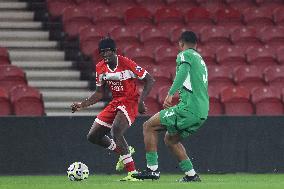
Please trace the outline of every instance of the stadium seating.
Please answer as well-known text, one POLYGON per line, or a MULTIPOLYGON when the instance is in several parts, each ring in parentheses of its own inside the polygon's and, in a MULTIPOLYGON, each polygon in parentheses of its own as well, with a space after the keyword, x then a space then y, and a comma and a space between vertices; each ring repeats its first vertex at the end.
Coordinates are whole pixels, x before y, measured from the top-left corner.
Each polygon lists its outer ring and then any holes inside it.
POLYGON ((126 11, 124 15, 125 15, 124 19, 126 24, 133 24, 137 23, 146 24, 152 24, 153 22, 152 16, 151 12, 146 9, 142 7, 134 7, 127 10, 126 11))
POLYGON ((268 66, 264 71, 264 78, 267 83, 271 86, 273 86, 280 90, 282 90, 284 87, 284 66, 268 66))
POLYGON ((231 31, 230 38, 234 45, 237 45, 242 47, 255 46, 262 46, 262 44, 258 37, 257 38, 257 33, 255 28, 251 27, 239 27, 241 28, 237 28, 233 31, 231 31))
POLYGON ((171 45, 171 43, 168 34, 163 32, 157 28, 153 27, 147 27, 149 28, 145 28, 140 34, 140 39, 141 41, 144 45, 144 47, 153 51, 158 48, 164 45, 171 45))
POLYGON ((276 55, 278 63, 282 64, 283 66, 284 64, 284 46, 282 47, 278 49, 277 48, 276 55))
POLYGON ((208 85, 210 86, 214 86, 215 89, 220 92, 223 89, 229 86, 233 86, 234 85, 233 80, 232 70, 230 67, 220 66, 208 66, 208 85))
POLYGON ((246 63, 246 57, 243 49, 239 47, 233 46, 222 46, 224 47, 220 47, 216 52, 216 59, 219 65, 228 66, 232 68, 233 68, 240 65, 245 65, 246 63))
POLYGON ((230 115, 239 115, 237 116, 244 115, 252 115, 254 112, 253 106, 250 101, 250 93, 246 88, 242 87, 228 87, 221 91, 221 101, 224 105, 224 108, 225 114, 230 115))
POLYGON ((70 39, 73 39, 77 37, 78 37, 80 29, 88 25, 92 25, 92 21, 89 14, 87 12, 76 7, 69 7, 63 10, 63 24, 64 30, 68 35, 66 36, 70 39))
MULTIPOLYGON (((159 88, 158 97, 159 102, 161 105, 162 106, 167 95, 170 88, 169 86, 164 86, 159 88)), ((172 100, 172 105, 177 105, 179 102, 179 98, 178 93, 175 93, 175 94, 172 100)))
POLYGON ((120 25, 118 24, 123 24, 123 13, 122 15, 121 11, 110 9, 112 8, 107 7, 103 7, 101 8, 96 10, 92 15, 94 16, 93 21, 93 22, 97 24, 100 23, 110 23, 120 25))
POLYGON ((247 62, 250 64, 255 65, 260 69, 262 70, 268 66, 272 65, 276 65, 277 63, 276 57, 275 53, 272 48, 265 48, 259 47, 261 48, 257 48, 251 47, 253 48, 248 48, 246 51, 247 58, 247 62))
POLYGON ((209 85, 208 89, 208 93, 210 102, 209 115, 222 115, 224 112, 223 104, 220 101, 220 90, 214 86, 213 85, 209 85))
POLYGON ((216 49, 213 48, 208 46, 204 46, 198 45, 197 47, 197 51, 200 53, 203 58, 204 62, 205 60, 206 65, 215 65, 216 63, 216 58, 215 53, 216 49))
POLYGON ((50 18, 53 19, 60 18, 63 14, 64 9, 68 7, 75 7, 75 5, 72 0, 47 0, 47 5, 49 12, 50 18))
POLYGON ((25 85, 27 84, 27 82, 25 74, 22 69, 18 68, 18 67, 10 65, 0 65, 0 87, 1 87, 8 91, 13 87, 20 84, 25 85))
POLYGON ((167 65, 165 66, 173 65, 174 68, 176 66, 175 61, 176 63, 176 58, 178 53, 178 49, 176 47, 170 46, 161 46, 161 47, 157 49, 154 53, 156 63, 162 66, 167 65))
POLYGON ((10 92, 10 95, 11 101, 15 115, 22 116, 40 116, 44 115, 44 107, 43 103, 42 96, 39 92, 39 91, 34 88, 24 85, 20 85, 13 87, 10 92))
POLYGON ((6 64, 10 64, 9 56, 8 51, 6 48, 2 47, 0 47, 0 65, 6 64))
POLYGON ((4 88, 0 88, 0 108, 1 106, 0 111, 0 116, 3 116, 10 115, 12 112, 9 96, 9 94, 4 88))
POLYGON ((252 91, 252 102, 253 102, 255 106, 255 110, 257 115, 280 115, 284 113, 284 109, 281 100, 281 93, 275 89, 274 88, 264 87, 259 87, 252 91))
POLYGON ((138 64, 142 64, 145 63, 150 64, 150 65, 155 63, 154 54, 153 56, 153 51, 149 49, 141 47, 130 46, 129 48, 125 49, 125 50, 124 54, 131 59, 132 59, 138 63, 138 64))
POLYGON ((80 48, 84 55, 88 56, 92 56, 95 50, 96 49, 97 49, 99 41, 105 36, 105 33, 103 31, 99 31, 94 25, 90 25, 81 29, 79 33, 80 44, 80 48))
POLYGON ((284 45, 284 27, 265 27, 258 33, 259 37, 262 41, 264 43, 270 46, 277 47, 282 45, 283 47, 284 45))
POLYGON ((181 26, 184 25, 184 22, 182 13, 176 9, 172 8, 160 8, 162 9, 158 9, 154 15, 154 20, 156 24, 161 25, 166 25, 168 27, 172 27, 173 24, 175 24, 179 23, 181 26))
POLYGON ((234 70, 234 80, 237 84, 237 85, 246 87, 247 89, 251 90, 256 87, 264 86, 265 84, 263 77, 262 71, 257 67, 255 66, 240 66, 234 70))
POLYGON ((274 21, 278 26, 284 26, 284 7, 280 7, 276 9, 275 9, 273 13, 274 21))
POLYGON ((227 26, 241 26, 243 24, 242 21, 241 13, 237 10, 232 8, 228 8, 224 9, 219 9, 215 14, 215 21, 218 25, 227 26))
POLYGON ((158 102, 157 99, 149 97, 147 99, 146 97, 145 104, 147 108, 146 114, 149 115, 153 115, 161 110, 162 107, 161 106, 158 102))
POLYGON ((246 8, 255 6, 255 4, 254 0, 244 0, 246 1, 242 0, 225 0, 225 3, 230 7, 232 7, 240 11, 245 10, 246 8))
POLYGON ((250 26, 257 26, 255 25, 261 26, 265 26, 274 25, 273 17, 271 9, 268 7, 259 7, 261 8, 249 7, 251 8, 247 8, 243 13, 245 23, 250 26))
POLYGON ((223 27, 213 26, 215 27, 210 27, 209 29, 205 29, 201 31, 200 39, 201 43, 208 45, 217 46, 226 45, 230 45, 231 43, 229 37, 229 32, 223 27))
POLYGON ((187 25, 191 26, 191 25, 212 26, 214 24, 213 19, 212 19, 209 11, 204 8, 200 7, 196 7, 189 10, 188 11, 185 16, 185 20, 187 24, 187 25))

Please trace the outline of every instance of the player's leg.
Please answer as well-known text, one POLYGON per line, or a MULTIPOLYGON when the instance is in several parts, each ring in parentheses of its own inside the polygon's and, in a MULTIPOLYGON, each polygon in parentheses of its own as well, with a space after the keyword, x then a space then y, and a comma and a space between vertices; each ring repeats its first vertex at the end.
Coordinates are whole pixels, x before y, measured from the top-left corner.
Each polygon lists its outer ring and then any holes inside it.
POLYGON ((94 122, 94 123, 89 131, 88 135, 87 133, 87 138, 91 143, 99 145, 105 148, 106 148, 110 147, 111 143, 111 139, 106 135, 110 132, 111 129, 107 127, 101 125, 96 122, 94 122))
POLYGON ((162 130, 166 130, 165 129, 161 124, 160 119, 160 113, 158 112, 143 124, 143 131, 144 141, 146 153, 147 169, 141 172, 137 173, 133 175, 135 178, 142 179, 159 179, 160 175, 160 173, 158 170, 158 155, 157 151, 158 139, 158 131, 162 130))
POLYGON ((185 173, 185 177, 184 177, 178 181, 182 182, 188 182, 201 181, 198 175, 193 168, 192 162, 190 160, 184 147, 181 142, 181 138, 180 134, 178 134, 170 135, 168 132, 165 134, 164 141, 167 146, 176 157, 177 158, 179 162, 179 166, 181 170, 185 173))
POLYGON ((113 125, 111 132, 113 138, 117 146, 120 148, 121 152, 121 158, 124 165, 125 170, 128 172, 128 176, 120 180, 123 181, 137 181, 137 179, 133 178, 132 175, 135 171, 136 172, 135 164, 132 157, 131 153, 129 152, 129 148, 126 140, 125 139, 124 134, 129 127, 129 122, 126 116, 122 111, 118 111, 116 115, 114 120, 113 125))

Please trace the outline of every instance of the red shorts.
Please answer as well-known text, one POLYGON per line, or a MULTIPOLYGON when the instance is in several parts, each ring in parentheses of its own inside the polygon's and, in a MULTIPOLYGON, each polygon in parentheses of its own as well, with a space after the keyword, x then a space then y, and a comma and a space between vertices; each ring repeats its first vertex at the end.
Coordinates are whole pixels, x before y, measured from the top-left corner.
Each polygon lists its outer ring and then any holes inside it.
POLYGON ((123 112, 127 119, 129 123, 129 127, 134 122, 136 117, 138 113, 138 101, 136 100, 129 100, 124 97, 122 98, 118 98, 114 99, 107 105, 103 111, 99 113, 99 114, 95 120, 98 124, 111 128, 116 115, 119 110, 123 112))

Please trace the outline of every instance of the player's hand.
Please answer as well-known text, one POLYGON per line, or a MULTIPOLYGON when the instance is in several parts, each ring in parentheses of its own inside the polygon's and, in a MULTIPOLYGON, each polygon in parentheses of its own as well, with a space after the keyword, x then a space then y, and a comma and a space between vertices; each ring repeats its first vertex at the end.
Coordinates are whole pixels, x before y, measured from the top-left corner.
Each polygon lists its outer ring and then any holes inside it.
POLYGON ((169 95, 168 94, 164 101, 163 106, 165 109, 166 109, 173 106, 172 104, 172 100, 173 96, 169 95))
POLYGON ((78 111, 83 108, 82 104, 80 103, 75 102, 71 105, 71 110, 73 114, 75 112, 78 111))
POLYGON ((144 101, 139 101, 138 107, 138 111, 140 114, 144 114, 147 110, 146 105, 145 107, 144 101))

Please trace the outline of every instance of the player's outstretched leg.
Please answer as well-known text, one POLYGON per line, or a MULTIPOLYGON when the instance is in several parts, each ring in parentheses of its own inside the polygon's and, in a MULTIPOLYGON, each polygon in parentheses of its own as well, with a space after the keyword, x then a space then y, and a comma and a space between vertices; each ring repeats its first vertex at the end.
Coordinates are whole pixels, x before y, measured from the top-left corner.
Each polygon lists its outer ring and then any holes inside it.
POLYGON ((164 141, 167 146, 171 151, 177 158, 179 162, 179 166, 181 170, 185 173, 185 176, 177 181, 180 182, 200 182, 201 180, 199 176, 195 171, 193 168, 192 162, 190 160, 183 145, 181 143, 181 138, 179 134, 171 135, 167 132, 165 136, 164 141))
POLYGON ((149 179, 156 180, 160 178, 160 173, 158 170, 158 156, 157 151, 158 135, 158 131, 164 129, 164 128, 160 123, 160 115, 158 112, 143 124, 143 129, 144 141, 146 153, 147 167, 144 171, 132 174, 134 178, 136 178, 144 180, 145 179, 149 179))

